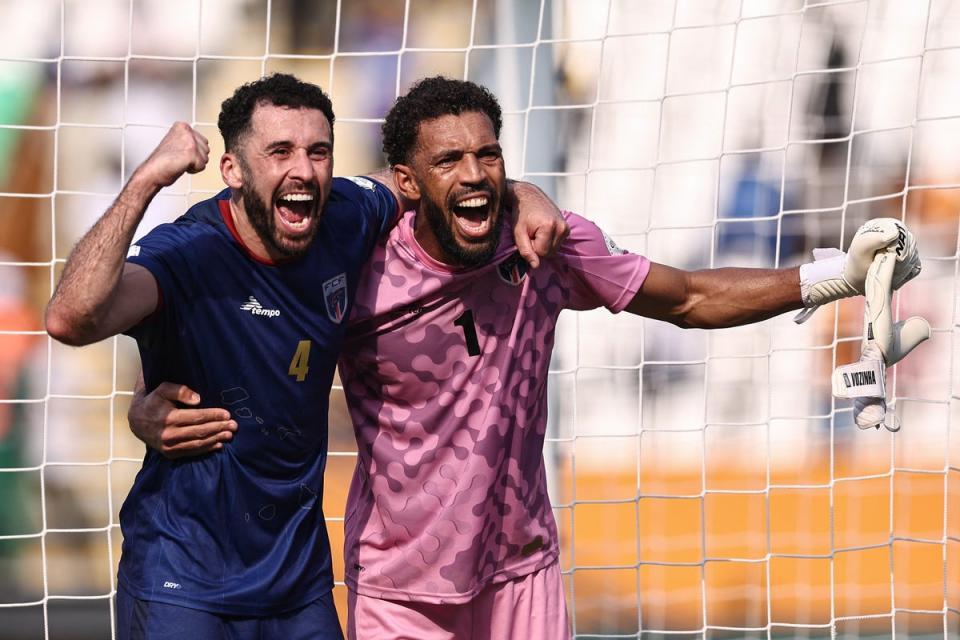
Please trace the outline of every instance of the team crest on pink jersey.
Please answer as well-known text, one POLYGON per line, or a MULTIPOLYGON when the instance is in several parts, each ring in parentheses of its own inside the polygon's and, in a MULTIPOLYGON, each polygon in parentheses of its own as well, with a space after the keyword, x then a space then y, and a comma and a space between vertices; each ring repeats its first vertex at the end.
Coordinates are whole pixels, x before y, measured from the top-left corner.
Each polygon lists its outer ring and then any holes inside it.
POLYGON ((323 291, 327 314, 331 321, 340 324, 344 318, 347 305, 347 283, 345 274, 342 273, 322 283, 323 291))
POLYGON ((498 265, 498 272, 502 280, 513 285, 520 285, 528 270, 528 263, 516 252, 498 265))

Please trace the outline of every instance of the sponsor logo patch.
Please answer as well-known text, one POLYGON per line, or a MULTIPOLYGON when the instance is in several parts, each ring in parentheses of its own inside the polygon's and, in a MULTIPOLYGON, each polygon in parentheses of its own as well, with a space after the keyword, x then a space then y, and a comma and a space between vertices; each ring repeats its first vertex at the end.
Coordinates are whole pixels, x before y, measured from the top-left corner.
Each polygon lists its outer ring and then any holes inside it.
POLYGON ((323 292, 326 309, 329 319, 333 322, 339 324, 343 321, 346 312, 347 302, 347 282, 345 274, 341 273, 323 283, 323 292))
POLYGON ((276 309, 265 309, 255 297, 249 296, 248 301, 242 304, 240 308, 245 311, 249 311, 253 315, 259 316, 274 317, 280 316, 280 310, 276 309))

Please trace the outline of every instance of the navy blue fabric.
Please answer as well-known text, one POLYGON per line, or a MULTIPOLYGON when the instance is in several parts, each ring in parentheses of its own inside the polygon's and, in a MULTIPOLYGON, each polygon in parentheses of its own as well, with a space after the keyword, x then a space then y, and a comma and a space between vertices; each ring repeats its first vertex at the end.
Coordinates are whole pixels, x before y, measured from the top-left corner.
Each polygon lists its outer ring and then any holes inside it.
POLYGON ((135 598, 121 588, 116 595, 116 640, 176 640, 191 639, 214 640, 344 640, 331 591, 300 609, 270 618, 227 616, 159 602, 151 602, 135 598))
POLYGON ((397 202, 382 185, 336 178, 314 242, 304 256, 293 262, 266 264, 251 259, 226 226, 219 202, 230 199, 229 189, 196 205, 174 223, 159 226, 134 245, 127 260, 147 268, 157 280, 163 302, 155 313, 128 332, 138 342, 147 390, 164 381, 186 384, 201 394, 202 406, 227 407, 239 426, 234 438, 223 450, 197 458, 169 461, 150 449, 119 515, 124 538, 119 583, 139 599, 234 615, 272 615, 301 607, 329 592, 333 585, 329 544, 321 508, 327 445, 328 398, 360 271, 376 242, 397 219, 397 202))

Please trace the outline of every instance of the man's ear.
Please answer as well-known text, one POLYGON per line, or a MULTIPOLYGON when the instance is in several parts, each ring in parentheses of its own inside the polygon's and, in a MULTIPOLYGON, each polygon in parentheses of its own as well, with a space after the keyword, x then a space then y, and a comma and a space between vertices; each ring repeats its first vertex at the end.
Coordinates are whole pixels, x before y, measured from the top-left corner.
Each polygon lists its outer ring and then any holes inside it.
POLYGON ((393 168, 394 179, 397 187, 403 197, 409 200, 419 200, 421 196, 419 185, 414 175, 412 168, 408 165, 396 164, 393 168))
POLYGON ((240 189, 244 185, 243 174, 240 165, 239 159, 235 154, 227 152, 223 154, 220 160, 220 169, 222 178, 225 184, 234 190, 240 189))

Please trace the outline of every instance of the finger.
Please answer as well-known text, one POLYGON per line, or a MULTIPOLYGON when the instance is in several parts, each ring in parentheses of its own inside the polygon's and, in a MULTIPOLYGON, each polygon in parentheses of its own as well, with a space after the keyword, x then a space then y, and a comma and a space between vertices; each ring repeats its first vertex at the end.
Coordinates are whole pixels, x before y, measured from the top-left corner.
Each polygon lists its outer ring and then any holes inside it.
POLYGON ((888 410, 884 420, 883 424, 887 430, 891 432, 895 432, 899 431, 901 427, 901 423, 899 418, 896 413, 891 410, 888 410))
POLYGON ((178 444, 164 448, 163 453, 165 457, 173 459, 187 457, 193 457, 206 454, 215 451, 221 450, 225 444, 222 435, 217 435, 201 440, 195 440, 178 444))
POLYGON ((899 231, 897 226, 898 221, 890 218, 879 218, 867 222, 862 225, 855 236, 854 241, 860 243, 864 248, 868 248, 878 251, 888 246, 897 239, 899 231))
POLYGON ((557 223, 554 235, 553 236, 553 242, 550 251, 550 255, 553 255, 560 247, 569 236, 570 232, 570 225, 564 220, 557 223))
POLYGON ((207 157, 203 155, 198 155, 190 164, 187 169, 187 173, 194 174, 201 172, 206 166, 207 162, 207 157))
POLYGON ((515 230, 515 242, 518 251, 522 258, 528 263, 530 267, 536 269, 539 265, 539 258, 527 233, 519 228, 515 230))
POLYGON ((183 427, 176 426, 166 427, 161 434, 162 443, 166 447, 178 444, 201 441, 216 437, 222 440, 231 440, 237 424, 230 421, 226 422, 211 422, 193 426, 183 427))
POLYGON ((208 141, 202 135, 198 134, 195 140, 196 147, 199 154, 205 161, 208 158, 210 149, 208 141))
POLYGON ((897 323, 894 327, 894 346, 891 353, 889 365, 895 364, 901 360, 920 344, 930 338, 931 332, 929 323, 923 317, 915 316, 897 323))
POLYGON ((218 408, 204 408, 202 409, 181 409, 170 412, 165 421, 168 426, 180 427, 197 426, 209 423, 221 423, 230 421, 230 414, 227 410, 218 408))
POLYGON ((173 383, 165 382, 158 385, 155 391, 161 397, 172 402, 178 402, 189 405, 194 405, 200 403, 200 395, 185 385, 173 383))
POLYGON ((536 232, 532 241, 533 249, 539 258, 548 257, 553 254, 555 247, 554 239, 558 227, 555 225, 551 227, 539 227, 536 232))
POLYGON ((889 362, 894 340, 892 321, 891 296, 892 290, 891 282, 895 261, 895 254, 889 251, 878 252, 868 270, 865 282, 865 314, 874 338, 886 361, 889 362))
POLYGON ((209 140, 201 133, 195 129, 193 129, 195 139, 196 139, 200 147, 209 150, 209 140))
POLYGON ((872 427, 876 427, 884 421, 886 414, 886 404, 884 400, 879 398, 859 398, 854 401, 854 414, 855 422, 860 429, 868 429, 872 427))

